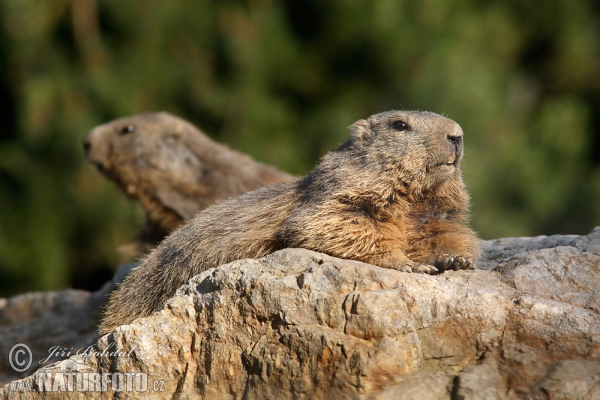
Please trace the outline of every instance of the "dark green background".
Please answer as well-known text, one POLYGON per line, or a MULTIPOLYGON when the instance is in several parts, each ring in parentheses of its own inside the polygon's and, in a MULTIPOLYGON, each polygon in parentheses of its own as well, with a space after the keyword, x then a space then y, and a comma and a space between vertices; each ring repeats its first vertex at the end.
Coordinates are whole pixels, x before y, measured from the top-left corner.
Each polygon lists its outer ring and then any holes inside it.
POLYGON ((597 1, 455 0, 239 1, 1 0, 0 13, 0 296, 31 290, 48 290, 69 287, 98 288, 121 261, 115 248, 133 239, 144 218, 140 211, 84 161, 80 140, 93 125, 133 113, 166 110, 192 121, 212 137, 261 160, 297 174, 306 174, 323 154, 347 138, 346 126, 358 119, 389 108, 422 109, 445 114, 461 124, 466 136, 465 178, 472 195, 473 226, 483 238, 562 233, 584 234, 600 222, 600 85, 599 36, 600 8, 597 1))

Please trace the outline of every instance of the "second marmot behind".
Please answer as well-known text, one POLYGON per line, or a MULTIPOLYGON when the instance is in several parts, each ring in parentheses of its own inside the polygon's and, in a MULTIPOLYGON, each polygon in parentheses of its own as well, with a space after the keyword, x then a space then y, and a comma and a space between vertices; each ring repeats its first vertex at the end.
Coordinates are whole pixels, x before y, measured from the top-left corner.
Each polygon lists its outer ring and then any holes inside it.
POLYGON ((160 309, 179 287, 204 270, 242 258, 258 258, 287 247, 300 247, 342 258, 351 259, 408 272, 434 273, 448 269, 472 269, 479 250, 477 237, 467 224, 469 199, 463 183, 459 166, 463 153, 463 131, 454 121, 433 113, 408 111, 391 111, 374 115, 351 126, 351 138, 336 149, 326 154, 319 165, 306 176, 291 182, 261 188, 207 208, 162 242, 126 279, 110 298, 100 329, 101 335, 160 309))
POLYGON ((295 177, 254 160, 248 156, 230 149, 212 140, 188 121, 165 112, 132 115, 105 123, 92 129, 83 140, 86 157, 106 176, 113 181, 127 196, 140 202, 146 211, 146 223, 139 242, 136 246, 139 253, 144 253, 181 225, 183 221, 191 219, 197 211, 217 202, 266 185, 289 181, 295 177))

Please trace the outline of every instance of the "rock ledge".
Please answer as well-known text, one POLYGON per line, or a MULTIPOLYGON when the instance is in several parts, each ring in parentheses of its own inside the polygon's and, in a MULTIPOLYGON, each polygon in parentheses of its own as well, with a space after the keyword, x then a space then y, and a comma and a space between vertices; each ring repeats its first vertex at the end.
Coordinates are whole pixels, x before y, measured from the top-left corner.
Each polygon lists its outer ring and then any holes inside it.
POLYGON ((129 374, 142 373, 149 379, 146 391, 136 394, 151 398, 182 396, 212 398, 375 398, 379 399, 424 398, 438 399, 549 398, 600 398, 600 227, 588 235, 503 239, 486 242, 482 268, 474 271, 452 271, 436 276, 403 273, 354 261, 338 259, 303 249, 286 249, 257 260, 241 260, 206 271, 183 286, 161 311, 122 327, 98 340, 96 354, 78 355, 43 368, 27 378, 8 384, 0 394, 1 398, 85 398, 110 397, 123 394, 109 382, 102 392, 77 392, 78 379, 96 379, 88 372, 129 374), (58 372, 73 374, 72 393, 65 378, 66 392, 36 392, 50 386, 42 377, 58 372), (30 393, 14 391, 17 383, 35 390, 30 393))

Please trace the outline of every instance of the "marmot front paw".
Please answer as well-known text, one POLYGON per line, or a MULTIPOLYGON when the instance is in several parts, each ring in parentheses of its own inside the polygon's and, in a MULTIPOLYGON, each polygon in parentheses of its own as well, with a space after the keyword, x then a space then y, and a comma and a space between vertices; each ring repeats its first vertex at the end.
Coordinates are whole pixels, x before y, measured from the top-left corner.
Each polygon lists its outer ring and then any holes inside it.
POLYGON ((449 254, 443 254, 436 260, 434 265, 441 272, 451 269, 452 270, 472 270, 477 267, 472 259, 460 256, 456 256, 449 254))

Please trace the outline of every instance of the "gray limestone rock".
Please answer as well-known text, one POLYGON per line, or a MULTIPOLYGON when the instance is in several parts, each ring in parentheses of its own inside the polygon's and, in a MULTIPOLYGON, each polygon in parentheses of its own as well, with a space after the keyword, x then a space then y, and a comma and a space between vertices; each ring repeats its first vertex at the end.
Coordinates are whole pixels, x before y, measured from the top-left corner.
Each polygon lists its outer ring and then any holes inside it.
MULTIPOLYGON (((108 398, 132 395, 150 398, 176 397, 229 398, 279 398, 430 399, 598 398, 600 353, 600 228, 588 235, 506 239, 484 242, 485 258, 478 263, 485 268, 471 271, 449 271, 437 276, 405 273, 354 261, 338 259, 303 249, 286 249, 257 260, 239 260, 202 273, 183 286, 161 311, 120 328, 98 340, 95 353, 77 355, 38 370, 32 376, 9 383, 0 393, 0 398, 108 398)), ((69 292, 72 310, 81 309, 93 295, 69 292)), ((42 318, 53 307, 44 306, 40 315, 31 310, 28 319, 42 318)), ((0 330, 3 345, 17 339, 0 330)), ((30 340, 37 341, 41 331, 35 331, 30 340)), ((10 299, 0 309, 5 310, 10 299)))
POLYGON ((78 350, 94 344, 98 340, 97 325, 101 309, 108 299, 110 293, 132 268, 133 264, 126 264, 118 270, 112 281, 106 283, 99 291, 92 293, 80 290, 67 290, 59 292, 42 292, 28 293, 7 299, 0 299, 0 384, 3 385, 17 378, 30 375, 40 367, 65 358, 68 353, 74 354, 78 350), (25 344, 30 348, 33 357, 31 365, 23 372, 17 372, 10 366, 9 355, 12 347, 20 343, 25 344), (53 356, 46 360, 52 353, 53 356))

